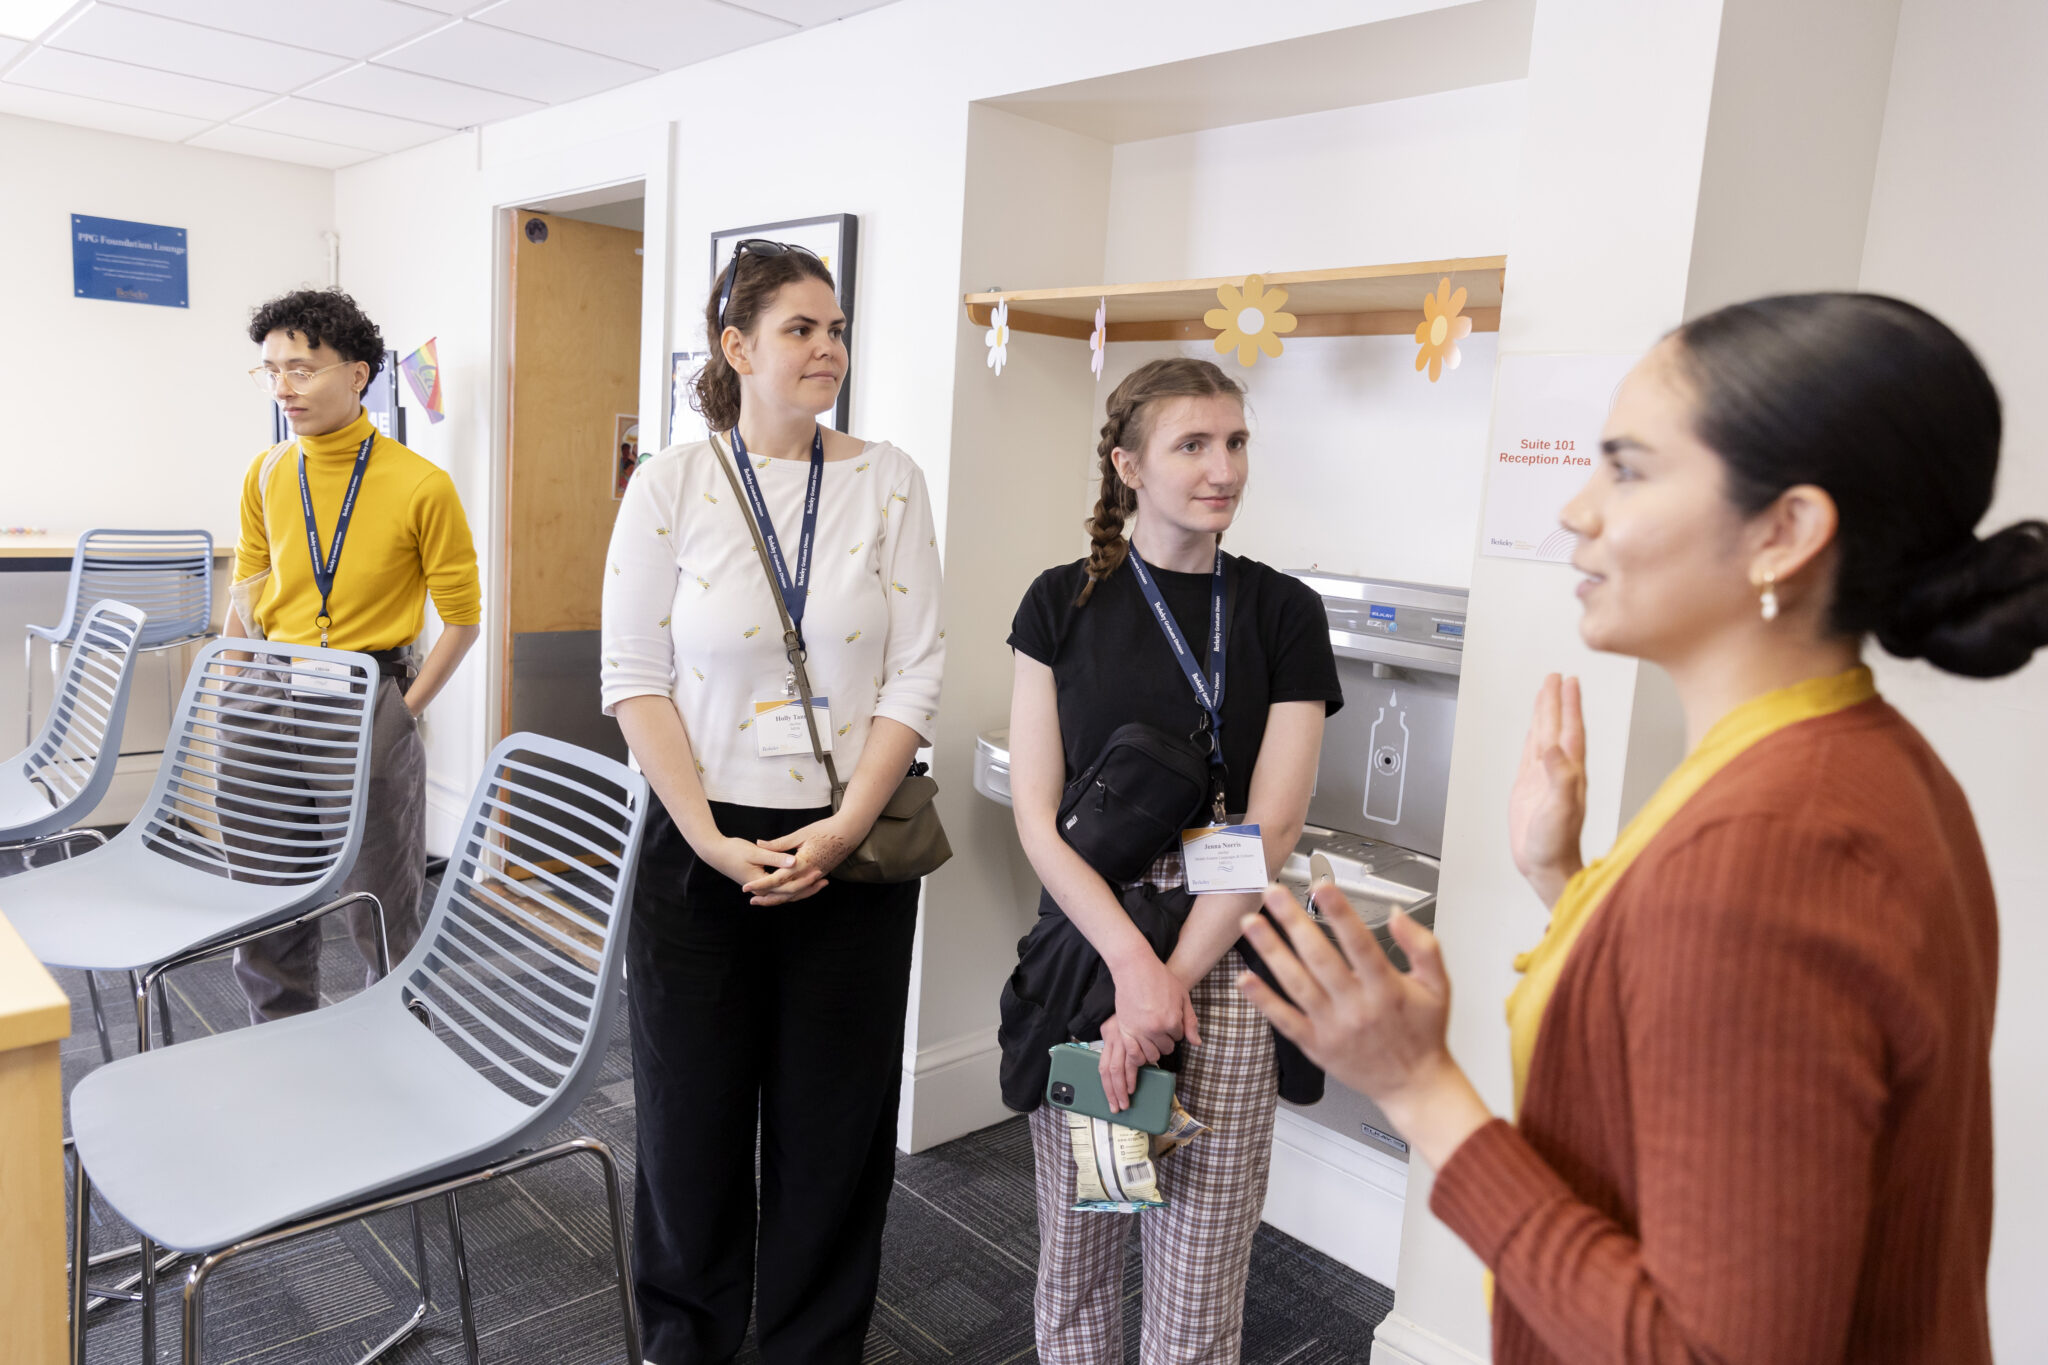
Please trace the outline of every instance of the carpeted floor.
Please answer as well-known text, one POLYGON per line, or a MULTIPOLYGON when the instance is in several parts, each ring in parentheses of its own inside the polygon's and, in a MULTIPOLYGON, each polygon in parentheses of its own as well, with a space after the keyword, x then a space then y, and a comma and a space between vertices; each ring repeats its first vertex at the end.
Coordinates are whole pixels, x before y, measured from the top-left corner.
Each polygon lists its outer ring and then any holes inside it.
MULTIPOLYGON (((1036 1245, 1029 1135, 1020 1118, 898 1162, 879 1296, 864 1360, 999 1365, 1036 1361, 1030 1320, 1036 1245)), ((560 1162, 474 1189, 463 1196, 464 1226, 483 1353, 486 1362, 606 1363, 624 1358, 602 1184, 594 1162, 560 1162)), ((351 1362, 401 1320, 417 1300, 408 1216, 400 1212, 319 1234, 226 1268, 208 1289, 208 1365, 351 1362)), ((1372 1330, 1391 1306, 1391 1292, 1269 1227, 1262 1227, 1253 1256, 1242 1359, 1250 1365, 1332 1365, 1369 1360, 1372 1330)), ((431 1311, 420 1333, 386 1358, 405 1365, 464 1359, 444 1220, 431 1205, 426 1225, 431 1311)), ((598 1086, 577 1113, 572 1128, 607 1141, 632 1179, 634 1111, 628 1041, 622 1018, 598 1086)), ((171 1011, 180 1037, 245 1026, 246 1010, 226 962, 191 967, 171 980, 171 1011)), ((112 1303, 90 1315, 89 1360, 134 1362, 140 1347, 136 1307, 112 1303)), ((74 1032, 62 1051, 66 1089, 100 1061, 82 973, 59 972, 75 1003, 74 1032)), ((323 947, 323 979, 332 1000, 358 987, 363 969, 335 923, 323 947)), ((1141 1271, 1135 1237, 1125 1269, 1126 1360, 1136 1361, 1141 1271)), ((133 1015, 110 979, 101 985, 117 1056, 133 1050, 133 1015)), ((127 1243, 133 1234, 97 1203, 91 1244, 95 1252, 127 1243)), ((161 1288, 160 1358, 176 1358, 177 1296, 161 1288)))

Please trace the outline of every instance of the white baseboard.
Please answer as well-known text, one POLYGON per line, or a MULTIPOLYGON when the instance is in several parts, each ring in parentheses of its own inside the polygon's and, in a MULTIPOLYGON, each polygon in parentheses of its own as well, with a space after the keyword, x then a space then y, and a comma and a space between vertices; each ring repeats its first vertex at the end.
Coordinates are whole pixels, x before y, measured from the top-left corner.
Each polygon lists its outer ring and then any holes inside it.
POLYGON ((1384 1285, 1395 1288, 1408 1177, 1407 1164, 1366 1145, 1350 1141, 1284 1107, 1276 1117, 1274 1147, 1263 1221, 1384 1285))
POLYGON ((1370 1365, 1487 1365, 1488 1357, 1474 1354, 1462 1347, 1419 1326, 1401 1315, 1397 1307, 1376 1329, 1370 1365))
POLYGON ((994 1026, 913 1052, 906 1049, 898 1126, 898 1149, 913 1154, 1014 1117, 1001 1101, 999 1080, 1001 1052, 996 1040, 997 1030, 994 1026))

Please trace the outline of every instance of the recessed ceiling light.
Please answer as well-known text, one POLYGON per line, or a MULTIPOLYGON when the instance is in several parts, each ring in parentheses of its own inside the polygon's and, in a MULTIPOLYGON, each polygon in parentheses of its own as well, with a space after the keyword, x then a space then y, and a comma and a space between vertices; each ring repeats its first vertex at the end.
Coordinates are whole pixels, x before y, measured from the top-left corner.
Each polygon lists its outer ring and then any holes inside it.
POLYGON ((0 35, 29 40, 39 39, 60 18, 75 5, 76 0, 0 0, 0 35))

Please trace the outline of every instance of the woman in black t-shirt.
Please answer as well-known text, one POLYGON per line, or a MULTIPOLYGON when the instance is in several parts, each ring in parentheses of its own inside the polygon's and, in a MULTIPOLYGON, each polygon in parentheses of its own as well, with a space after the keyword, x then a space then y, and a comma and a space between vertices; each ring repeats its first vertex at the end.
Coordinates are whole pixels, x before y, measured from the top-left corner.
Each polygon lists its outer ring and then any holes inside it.
POLYGON ((1245 964, 1237 946, 1240 920, 1258 906, 1258 893, 1189 895, 1176 850, 1160 856, 1140 883, 1112 886, 1060 837, 1055 820, 1066 783, 1093 763, 1112 730, 1135 720, 1174 736, 1204 733, 1209 719, 1128 559, 1134 548, 1198 663, 1208 655, 1214 566, 1222 564, 1227 627, 1220 735, 1222 797, 1233 822, 1258 824, 1269 878, 1291 850, 1307 813, 1325 716, 1342 703, 1322 606, 1310 588, 1255 561, 1217 553, 1246 487, 1248 439, 1240 387, 1211 362, 1179 357, 1142 366, 1112 392, 1099 446, 1102 480, 1088 559, 1042 573, 1019 606, 1009 641, 1015 653, 1010 782, 1019 837, 1047 892, 1004 998, 1005 1096, 1031 1113, 1041 1247, 1035 1314, 1039 1358, 1050 1365, 1121 1362, 1120 1264, 1131 1215, 1078 1211, 1065 1113, 1041 1104, 1045 1030, 1103 1042, 1101 1072, 1112 1106, 1123 1107, 1141 1064, 1179 1060, 1178 1098, 1211 1132, 1160 1163, 1162 1208, 1144 1214, 1145 1360, 1236 1362, 1246 1273, 1265 1192, 1278 1083, 1273 1034, 1232 983, 1245 964))

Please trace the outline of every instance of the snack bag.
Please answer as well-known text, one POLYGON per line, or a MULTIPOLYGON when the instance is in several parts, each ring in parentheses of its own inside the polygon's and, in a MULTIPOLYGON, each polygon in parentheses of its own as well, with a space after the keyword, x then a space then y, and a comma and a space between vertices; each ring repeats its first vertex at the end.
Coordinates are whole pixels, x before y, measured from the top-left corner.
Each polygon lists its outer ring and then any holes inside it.
POLYGON ((1157 1160, 1209 1130, 1187 1112, 1175 1097, 1167 1130, 1156 1137, 1137 1129, 1068 1111, 1066 1115, 1070 1148, 1076 1163, 1076 1211, 1127 1213, 1165 1206, 1157 1182, 1157 1160))

